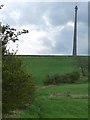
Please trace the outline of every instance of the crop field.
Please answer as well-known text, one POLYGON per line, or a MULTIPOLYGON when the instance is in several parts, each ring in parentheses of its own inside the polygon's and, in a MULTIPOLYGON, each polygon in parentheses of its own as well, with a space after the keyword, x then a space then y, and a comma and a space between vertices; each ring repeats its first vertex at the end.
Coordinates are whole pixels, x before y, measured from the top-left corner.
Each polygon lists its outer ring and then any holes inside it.
POLYGON ((43 82, 48 74, 50 75, 57 74, 57 73, 63 75, 61 74, 69 73, 73 71, 78 70, 78 68, 73 65, 72 62, 74 58, 72 57, 43 57, 25 56, 21 56, 21 57, 23 64, 23 68, 28 74, 32 74, 34 83, 36 84, 37 88, 35 95, 35 100, 32 105, 28 107, 28 109, 22 112, 20 116, 22 118, 87 118, 88 116, 88 84, 87 82, 83 83, 84 82, 77 84, 67 84, 55 85, 45 86, 44 87, 43 82))

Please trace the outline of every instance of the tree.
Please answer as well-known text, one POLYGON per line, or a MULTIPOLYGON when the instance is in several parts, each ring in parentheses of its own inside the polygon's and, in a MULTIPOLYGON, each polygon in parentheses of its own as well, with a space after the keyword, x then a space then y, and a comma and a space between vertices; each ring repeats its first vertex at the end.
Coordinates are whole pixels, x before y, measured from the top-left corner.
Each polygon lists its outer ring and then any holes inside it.
POLYGON ((18 40, 18 36, 24 33, 28 33, 28 30, 24 30, 17 32, 17 30, 13 28, 12 28, 8 25, 0 25, 0 42, 2 42, 2 44, 0 44, 0 46, 2 49, 2 62, 3 60, 2 67, 2 110, 3 116, 6 116, 6 114, 9 114, 18 109, 22 109, 26 108, 29 104, 31 104, 34 98, 35 86, 32 81, 32 76, 24 72, 22 68, 22 63, 21 59, 17 56, 16 57, 16 53, 11 53, 8 48, 8 51, 7 49, 7 45, 9 41, 17 42, 16 41, 18 40))
POLYGON ((19 58, 15 55, 9 55, 9 54, 3 57, 2 71, 3 69, 2 74, 2 91, 3 89, 2 94, 2 111, 4 116, 6 113, 10 113, 15 110, 19 109, 23 109, 27 107, 27 106, 31 104, 34 98, 35 85, 33 84, 32 80, 32 76, 27 74, 22 70, 21 66, 21 62, 20 58, 19 58))
POLYGON ((7 47, 8 42, 11 41, 16 42, 18 40, 18 36, 22 34, 28 33, 29 31, 28 30, 24 30, 24 28, 22 31, 18 31, 18 33, 15 28, 10 28, 10 26, 9 25, 5 25, 1 26, 0 24, 0 28, 1 32, 0 35, 1 33, 0 39, 2 42, 2 46, 1 44, 2 49, 2 53, 3 55, 8 54, 9 51, 6 49, 7 47))

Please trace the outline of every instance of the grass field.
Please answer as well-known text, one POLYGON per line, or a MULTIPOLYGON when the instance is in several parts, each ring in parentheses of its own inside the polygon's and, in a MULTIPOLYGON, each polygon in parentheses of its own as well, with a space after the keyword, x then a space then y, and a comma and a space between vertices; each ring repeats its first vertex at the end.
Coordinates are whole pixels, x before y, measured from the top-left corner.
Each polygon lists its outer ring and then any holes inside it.
POLYGON ((73 57, 36 57, 25 56, 21 57, 23 58, 22 60, 23 64, 23 68, 25 69, 27 73, 32 74, 34 82, 39 85, 43 85, 42 84, 48 74, 50 75, 57 74, 63 74, 71 72, 76 70, 77 68, 75 66, 74 67, 72 63, 73 57))
POLYGON ((24 118, 87 118, 88 116, 88 99, 84 97, 77 97, 80 96, 81 95, 86 96, 88 92, 88 85, 86 84, 79 84, 77 85, 66 85, 56 86, 42 87, 38 88, 36 95, 37 96, 35 101, 31 107, 32 108, 28 108, 28 110, 27 110, 21 114, 21 117, 24 118), (68 92, 70 92, 70 95, 72 95, 76 96, 76 98, 71 97, 71 96, 67 96, 68 92), (59 94, 64 95, 64 97, 59 95, 58 97, 57 94, 57 93, 61 93, 59 94))
POLYGON ((21 56, 23 64, 23 68, 28 74, 32 74, 34 83, 37 85, 36 95, 35 100, 31 106, 25 111, 21 113, 20 117, 23 118, 87 118, 88 116, 88 84, 87 82, 83 84, 66 84, 54 86, 43 86, 43 82, 48 74, 51 75, 56 74, 54 73, 63 74, 68 73, 79 69, 72 65, 73 57, 39 57, 25 56, 21 56))

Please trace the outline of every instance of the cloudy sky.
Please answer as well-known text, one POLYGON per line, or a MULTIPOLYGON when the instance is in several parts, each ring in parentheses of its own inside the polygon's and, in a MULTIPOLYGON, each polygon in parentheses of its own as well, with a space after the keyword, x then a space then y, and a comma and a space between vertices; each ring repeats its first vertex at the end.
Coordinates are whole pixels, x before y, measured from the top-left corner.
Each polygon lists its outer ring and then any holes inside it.
POLYGON ((7 2, 4 0, 5 1, 4 6, 2 10, 0 10, 0 22, 1 20, 3 24, 8 24, 12 27, 18 28, 16 29, 18 30, 27 29, 30 31, 27 34, 19 36, 19 41, 15 43, 14 44, 10 43, 10 49, 14 48, 15 50, 18 43, 18 52, 17 54, 27 55, 36 54, 46 54, 51 55, 49 54, 67 55, 71 55, 72 53, 73 43, 73 39, 74 19, 74 8, 76 4, 78 7, 78 26, 77 46, 78 54, 81 55, 87 55, 88 53, 88 2, 27 2, 21 2, 21 0, 17 2, 7 2))

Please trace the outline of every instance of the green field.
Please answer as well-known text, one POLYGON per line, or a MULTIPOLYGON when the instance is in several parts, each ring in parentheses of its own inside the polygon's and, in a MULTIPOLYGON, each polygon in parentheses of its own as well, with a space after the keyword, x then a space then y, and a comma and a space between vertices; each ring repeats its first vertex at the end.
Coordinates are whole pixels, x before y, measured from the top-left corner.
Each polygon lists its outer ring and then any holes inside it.
POLYGON ((31 107, 20 115, 22 116, 20 117, 25 118, 87 118, 88 116, 88 100, 86 96, 88 92, 88 85, 86 84, 80 84, 78 85, 68 85, 56 86, 46 87, 42 87, 38 88, 37 92, 36 93, 36 97, 37 95, 36 99, 31 107), (67 96, 68 92, 70 92, 70 95, 74 95, 76 97, 74 98, 70 96, 67 96), (65 96, 57 96, 57 93, 59 93, 65 96), (85 97, 77 97, 81 95, 82 95, 85 97))
POLYGON ((72 63, 73 59, 72 57, 38 57, 26 56, 21 57, 23 58, 22 60, 23 64, 23 68, 25 69, 27 73, 32 74, 34 82, 39 85, 43 85, 42 84, 48 74, 50 75, 57 74, 63 74, 71 72, 76 70, 78 69, 74 66, 73 65, 72 63))
POLYGON ((29 108, 21 113, 20 117, 23 118, 87 118, 88 116, 88 83, 74 84, 65 84, 54 86, 56 85, 50 86, 43 86, 43 82, 48 74, 51 75, 58 73, 58 74, 62 74, 69 73, 73 71, 78 70, 75 66, 72 65, 73 57, 43 57, 25 56, 21 56, 21 57, 23 64, 23 68, 28 74, 32 74, 34 83, 35 83, 37 87, 35 100, 32 105, 33 106, 29 106, 29 108))

